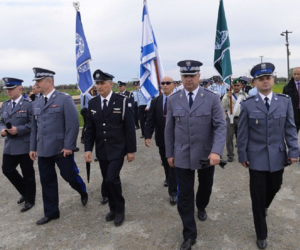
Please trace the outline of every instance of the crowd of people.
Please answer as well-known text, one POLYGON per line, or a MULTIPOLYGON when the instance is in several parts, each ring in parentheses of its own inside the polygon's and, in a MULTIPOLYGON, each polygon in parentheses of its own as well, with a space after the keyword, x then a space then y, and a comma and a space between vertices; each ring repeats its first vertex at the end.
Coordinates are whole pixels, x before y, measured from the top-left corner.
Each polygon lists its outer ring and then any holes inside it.
MULTIPOLYGON (((96 87, 81 97, 81 114, 84 120, 80 142, 84 144, 86 163, 92 162, 92 154, 94 150, 103 178, 101 188, 102 204, 108 203, 109 211, 104 219, 108 222, 113 222, 115 226, 121 226, 125 219, 125 197, 123 196, 120 175, 125 158, 129 162, 134 161, 137 148, 136 131, 141 130, 140 138, 144 140, 145 146, 149 148, 154 133, 164 172, 164 186, 168 187, 169 203, 177 206, 183 226, 183 240, 180 250, 190 250, 197 240, 197 229, 194 214, 196 206, 199 221, 205 221, 208 215, 206 210, 212 191, 215 168, 221 161, 226 143, 227 162, 235 161, 234 148, 237 147, 238 161, 243 167, 249 169, 250 193, 256 236, 257 247, 264 250, 267 246, 267 229, 266 218, 268 209, 281 186, 285 167, 296 162, 299 156, 298 139, 297 133, 300 125, 300 68, 295 68, 290 82, 284 87, 283 94, 275 94, 272 90, 274 83, 273 73, 276 67, 271 63, 260 63, 251 70, 253 89, 248 84, 249 79, 242 77, 235 79, 230 86, 211 79, 200 80, 201 61, 186 60, 178 62, 182 84, 175 83, 171 77, 165 75, 160 84, 161 94, 151 100, 146 99, 139 87, 139 81, 134 82, 135 91, 126 91, 126 82, 118 81, 119 93, 112 91, 114 76, 99 69, 94 72, 93 77, 96 87), (198 178, 196 194, 194 188, 196 173, 198 178)), ((21 195, 18 204, 24 203, 21 212, 26 212, 35 205, 36 185, 33 163, 37 159, 43 198, 44 216, 35 223, 42 225, 60 217, 58 184, 55 164, 60 170, 61 177, 79 194, 82 205, 86 207, 89 197, 85 184, 79 174, 74 155, 79 127, 78 111, 70 95, 54 90, 54 71, 34 67, 34 85, 30 99, 22 96, 22 79, 3 77, 9 99, 3 103, 1 110, 0 132, 5 141, 2 163, 3 173, 21 195), (16 169, 20 165, 22 176, 16 169)))

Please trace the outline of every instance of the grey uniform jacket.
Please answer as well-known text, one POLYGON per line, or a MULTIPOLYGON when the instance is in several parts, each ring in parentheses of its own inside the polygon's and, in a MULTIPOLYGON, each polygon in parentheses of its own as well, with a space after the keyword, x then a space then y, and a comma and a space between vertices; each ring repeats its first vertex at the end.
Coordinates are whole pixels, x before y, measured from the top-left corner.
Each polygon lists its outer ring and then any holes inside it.
POLYGON ((249 168, 254 170, 275 172, 284 168, 284 164, 288 157, 291 158, 299 158, 298 138, 293 116, 293 110, 291 100, 287 95, 273 94, 270 107, 269 112, 259 94, 251 97, 243 101, 239 118, 238 141, 237 139, 238 147, 239 162, 245 162, 249 161, 249 168), (288 148, 288 155, 286 151, 286 145, 288 148))
POLYGON ((1 112, 0 131, 6 128, 5 123, 10 122, 13 127, 14 125, 17 129, 18 135, 17 137, 10 137, 9 135, 5 137, 5 144, 3 153, 5 154, 14 155, 27 154, 29 153, 30 135, 31 126, 32 118, 32 106, 30 100, 22 98, 20 100, 12 112, 12 105, 10 99, 2 104, 1 112))
POLYGON ((70 150, 74 150, 76 147, 76 143, 79 127, 78 112, 73 100, 68 94, 62 93, 55 90, 49 99, 46 105, 44 107, 44 98, 37 99, 34 103, 33 108, 33 114, 31 135, 30 142, 30 151, 37 151, 38 156, 43 157, 50 157, 59 154, 63 148, 70 150))
POLYGON ((223 117, 223 113, 219 96, 206 89, 200 87, 191 108, 190 109, 184 89, 181 90, 169 97, 167 107, 168 105, 165 132, 166 154, 166 158, 175 157, 175 167, 187 169, 197 169, 202 168, 198 161, 202 158, 207 158, 211 152, 222 155, 226 139, 226 123, 223 117))

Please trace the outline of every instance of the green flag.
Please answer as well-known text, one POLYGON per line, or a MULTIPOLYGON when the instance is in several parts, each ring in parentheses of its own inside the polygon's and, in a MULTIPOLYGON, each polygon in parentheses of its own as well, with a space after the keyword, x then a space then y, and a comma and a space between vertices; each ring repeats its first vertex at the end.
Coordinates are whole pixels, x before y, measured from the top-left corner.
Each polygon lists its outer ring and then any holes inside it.
POLYGON ((218 15, 217 27, 216 34, 215 47, 214 62, 214 66, 219 73, 222 78, 223 78, 223 82, 230 84, 230 76, 232 75, 232 71, 230 53, 230 47, 229 34, 227 26, 226 18, 223 4, 223 0, 220 0, 218 15))

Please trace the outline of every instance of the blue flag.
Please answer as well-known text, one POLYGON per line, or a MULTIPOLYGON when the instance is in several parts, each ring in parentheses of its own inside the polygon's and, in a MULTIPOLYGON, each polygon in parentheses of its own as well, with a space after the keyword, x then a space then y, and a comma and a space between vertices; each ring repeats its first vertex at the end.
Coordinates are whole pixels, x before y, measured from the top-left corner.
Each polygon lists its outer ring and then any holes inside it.
POLYGON ((77 70, 78 88, 80 89, 81 93, 85 95, 91 88, 93 85, 93 83, 91 75, 89 61, 91 60, 91 56, 86 39, 84 33, 84 31, 82 25, 80 13, 81 12, 77 11, 76 22, 76 62, 77 70))
POLYGON ((151 24, 146 0, 144 0, 143 13, 142 21, 143 25, 142 37, 141 54, 140 77, 141 92, 148 101, 153 97, 158 95, 159 91, 159 85, 164 75, 164 73, 162 65, 158 51, 158 47, 151 24), (155 65, 156 62, 157 68, 155 65))

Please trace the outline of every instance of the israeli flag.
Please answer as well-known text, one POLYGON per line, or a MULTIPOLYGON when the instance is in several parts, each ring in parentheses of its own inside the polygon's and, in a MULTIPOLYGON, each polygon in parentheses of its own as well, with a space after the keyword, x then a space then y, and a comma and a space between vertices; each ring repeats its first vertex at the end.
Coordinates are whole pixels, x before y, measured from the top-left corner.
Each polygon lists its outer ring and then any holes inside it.
POLYGON ((91 56, 85 36, 81 20, 81 16, 79 11, 77 11, 76 22, 76 59, 77 73, 78 87, 83 95, 84 95, 90 90, 93 85, 93 83, 91 75, 89 61, 91 60, 91 56))
POLYGON ((164 75, 163 67, 161 61, 158 51, 156 40, 154 34, 151 24, 146 0, 144 0, 143 14, 142 21, 143 25, 142 34, 141 57, 140 74, 140 83, 141 87, 140 88, 142 93, 147 100, 149 100, 153 97, 159 95, 159 85, 164 75), (157 64, 157 68, 156 70, 155 63, 155 59, 157 64))

